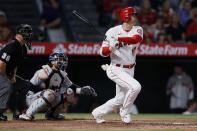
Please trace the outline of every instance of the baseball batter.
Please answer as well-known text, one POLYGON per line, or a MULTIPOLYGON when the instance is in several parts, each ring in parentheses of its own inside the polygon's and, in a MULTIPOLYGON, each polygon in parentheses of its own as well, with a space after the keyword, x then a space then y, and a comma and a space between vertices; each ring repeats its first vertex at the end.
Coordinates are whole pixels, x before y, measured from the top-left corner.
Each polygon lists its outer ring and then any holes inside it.
POLYGON ((101 66, 106 71, 108 78, 115 82, 116 84, 116 96, 112 99, 111 99, 104 104, 100 106, 93 110, 92 114, 94 118, 95 118, 97 123, 102 123, 106 121, 102 118, 104 115, 114 111, 116 108, 120 109, 120 113, 121 119, 124 123, 131 123, 130 110, 135 100, 141 89, 141 85, 140 84, 137 80, 133 78, 134 76, 134 69, 136 58, 137 49, 139 45, 143 38, 143 29, 139 26, 135 26, 136 22, 136 13, 137 13, 134 8, 130 7, 124 9, 122 9, 120 13, 120 19, 123 23, 122 24, 109 29, 106 33, 106 39, 103 41, 102 46, 100 49, 100 55, 104 57, 110 56, 111 60, 110 66, 106 64, 101 66))

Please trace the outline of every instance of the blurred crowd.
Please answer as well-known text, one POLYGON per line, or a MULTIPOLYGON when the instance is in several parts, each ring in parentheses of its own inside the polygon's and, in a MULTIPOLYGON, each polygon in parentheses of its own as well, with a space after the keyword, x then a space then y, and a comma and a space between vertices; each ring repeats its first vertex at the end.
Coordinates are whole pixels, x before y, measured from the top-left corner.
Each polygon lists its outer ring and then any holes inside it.
MULTIPOLYGON (((197 43, 197 0, 93 0, 99 15, 98 23, 101 26, 109 28, 110 27, 121 23, 119 19, 119 14, 121 9, 130 6, 135 7, 138 13, 138 19, 137 24, 143 27, 144 33, 143 43, 197 43)), ((38 40, 41 41, 49 41, 53 42, 62 41, 66 42, 65 33, 61 27, 62 23, 61 14, 61 0, 36 0, 39 7, 40 19, 39 33, 38 40), (47 36, 49 36, 47 40, 47 36)), ((6 16, 5 12, 0 11, 0 42, 7 42, 13 39, 13 34, 10 29, 6 16)))
POLYGON ((8 42, 13 39, 13 35, 7 20, 6 14, 2 11, 0 11, 0 43, 3 42, 8 42))
MULTIPOLYGON (((66 42, 66 38, 65 33, 61 25, 62 24, 61 13, 61 0, 36 0, 36 2, 38 6, 40 19, 40 23, 38 29, 39 31, 34 34, 37 38, 36 40, 41 41, 60 42, 66 42)), ((15 31, 10 29, 9 21, 7 19, 6 12, 3 12, 1 9, 0 11, 0 43, 6 43, 12 40, 13 38, 14 32, 15 31)))
POLYGON ((39 41, 46 41, 46 35, 50 36, 49 37, 49 41, 52 42, 66 42, 66 40, 64 32, 61 26, 62 22, 61 15, 61 0, 37 0, 37 4, 38 4, 40 8, 39 7, 40 15, 40 22, 39 31, 40 29, 39 41))
POLYGON ((197 43, 197 0, 94 0, 99 14, 99 18, 98 22, 101 26, 108 27, 120 24, 119 15, 121 9, 125 7, 130 6, 135 7, 138 13, 138 20, 137 24, 143 27, 144 33, 143 43, 197 43))

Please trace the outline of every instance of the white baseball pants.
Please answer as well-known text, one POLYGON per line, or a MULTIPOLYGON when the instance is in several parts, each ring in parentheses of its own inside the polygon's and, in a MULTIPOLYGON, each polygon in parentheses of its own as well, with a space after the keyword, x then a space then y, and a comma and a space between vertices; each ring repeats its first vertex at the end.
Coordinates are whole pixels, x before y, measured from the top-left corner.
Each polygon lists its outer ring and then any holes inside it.
POLYGON ((134 102, 141 89, 141 85, 140 84, 137 80, 133 78, 134 74, 134 68, 130 69, 126 68, 118 67, 114 65, 110 65, 107 69, 107 75, 109 78, 110 79, 116 83, 116 96, 113 98, 109 100, 104 104, 94 109, 94 111, 97 115, 98 116, 102 116, 109 113, 114 111, 115 109, 120 108, 120 115, 123 116, 124 116, 129 113, 134 102))

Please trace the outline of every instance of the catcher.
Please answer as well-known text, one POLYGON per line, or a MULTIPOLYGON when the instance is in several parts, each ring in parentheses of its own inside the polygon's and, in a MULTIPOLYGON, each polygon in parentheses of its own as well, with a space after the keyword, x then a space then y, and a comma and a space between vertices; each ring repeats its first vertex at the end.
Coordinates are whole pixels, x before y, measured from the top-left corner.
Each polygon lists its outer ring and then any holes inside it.
POLYGON ((89 86, 87 86, 81 87, 71 82, 67 76, 67 74, 65 71, 67 67, 68 63, 68 59, 66 55, 62 53, 54 53, 49 56, 50 65, 43 65, 41 70, 36 71, 36 72, 30 81, 29 85, 28 85, 30 89, 27 94, 26 97, 26 101, 28 108, 25 113, 19 116, 19 119, 24 120, 33 120, 34 118, 34 114, 41 111, 46 111, 45 116, 46 119, 50 120, 54 120, 63 119, 65 118, 63 114, 60 114, 61 108, 62 110, 66 102, 70 102, 74 93, 82 95, 86 95, 97 96, 97 94, 93 88, 89 86))

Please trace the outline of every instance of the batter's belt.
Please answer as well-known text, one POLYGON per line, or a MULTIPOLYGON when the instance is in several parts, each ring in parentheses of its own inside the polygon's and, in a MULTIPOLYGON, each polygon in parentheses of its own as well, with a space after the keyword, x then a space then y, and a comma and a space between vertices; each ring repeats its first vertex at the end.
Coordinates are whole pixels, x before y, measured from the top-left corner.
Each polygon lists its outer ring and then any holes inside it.
POLYGON ((133 64, 127 65, 115 64, 115 66, 125 68, 132 69, 136 64, 135 63, 133 64))

